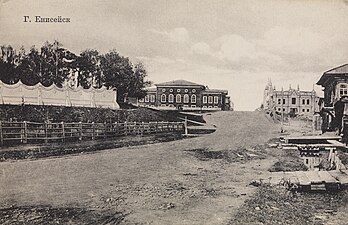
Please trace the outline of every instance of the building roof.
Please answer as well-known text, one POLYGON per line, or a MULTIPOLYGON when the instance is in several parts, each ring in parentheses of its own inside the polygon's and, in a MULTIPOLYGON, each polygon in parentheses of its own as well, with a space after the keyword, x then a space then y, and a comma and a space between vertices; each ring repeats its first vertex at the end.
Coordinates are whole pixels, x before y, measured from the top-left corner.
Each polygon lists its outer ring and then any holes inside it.
POLYGON ((205 90, 204 91, 204 92, 217 93, 221 93, 228 94, 228 91, 227 90, 217 89, 207 89, 205 90))
POLYGON ((174 80, 172 81, 166 82, 155 84, 157 86, 203 86, 204 88, 204 85, 199 84, 184 80, 174 80))
POLYGON ((156 92, 157 90, 157 88, 155 87, 149 87, 145 88, 146 91, 151 92, 156 92))
POLYGON ((338 67, 336 67, 325 72, 323 74, 317 83, 318 85, 322 85, 325 84, 326 81, 332 77, 347 76, 348 78, 348 64, 345 64, 338 67))

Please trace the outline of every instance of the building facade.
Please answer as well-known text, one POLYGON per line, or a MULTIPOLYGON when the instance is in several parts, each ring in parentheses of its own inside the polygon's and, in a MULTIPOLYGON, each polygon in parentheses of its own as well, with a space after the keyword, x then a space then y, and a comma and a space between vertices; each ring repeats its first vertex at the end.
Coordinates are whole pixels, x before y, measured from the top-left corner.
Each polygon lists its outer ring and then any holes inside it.
POLYGON ((273 112, 279 114, 283 113, 285 115, 293 116, 297 116, 312 117, 315 112, 319 112, 319 98, 314 90, 310 91, 306 91, 300 90, 299 86, 295 89, 290 88, 287 90, 276 90, 272 85, 271 81, 269 81, 265 89, 264 94, 263 107, 266 111, 273 112))
POLYGON ((198 110, 230 110, 232 105, 227 90, 209 89, 203 85, 183 80, 175 80, 167 82, 155 84, 155 87, 147 88, 147 95, 143 98, 138 100, 137 104, 141 106, 154 107, 160 108, 189 110, 193 111, 198 110))
POLYGON ((333 131, 335 130, 344 135, 344 142, 347 143, 348 141, 348 77, 348 64, 346 64, 341 66, 334 68, 323 73, 317 84, 322 86, 324 89, 324 98, 321 106, 322 128, 323 132, 328 131, 333 131))

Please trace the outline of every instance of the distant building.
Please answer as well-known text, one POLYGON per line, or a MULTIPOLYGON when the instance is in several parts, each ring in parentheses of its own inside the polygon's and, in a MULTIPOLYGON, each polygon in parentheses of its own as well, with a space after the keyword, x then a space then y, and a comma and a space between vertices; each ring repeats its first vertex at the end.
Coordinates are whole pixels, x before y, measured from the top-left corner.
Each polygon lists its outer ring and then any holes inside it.
POLYGON ((284 113, 284 115, 294 116, 298 116, 312 117, 315 112, 319 112, 319 98, 314 90, 314 89, 310 91, 306 91, 300 90, 299 86, 295 89, 290 88, 287 90, 277 90, 272 86, 272 82, 270 80, 265 88, 264 93, 263 107, 266 111, 273 112, 279 114, 284 113))
POLYGON ((142 106, 173 109, 179 109, 195 111, 196 110, 231 110, 231 106, 233 106, 228 95, 228 90, 210 89, 204 85, 199 84, 184 80, 175 80, 167 82, 155 84, 155 87, 147 88, 147 95, 143 98, 138 100, 137 104, 142 106))
MULTIPOLYGON (((321 115, 323 120, 322 129, 324 131, 333 130, 337 130, 341 133, 345 133, 345 139, 347 139, 348 135, 348 126, 346 125, 348 120, 348 64, 344 64, 344 65, 334 68, 323 73, 317 84, 324 87, 324 96, 323 103, 321 106, 321 115)), ((347 143, 348 140, 343 140, 347 143)))

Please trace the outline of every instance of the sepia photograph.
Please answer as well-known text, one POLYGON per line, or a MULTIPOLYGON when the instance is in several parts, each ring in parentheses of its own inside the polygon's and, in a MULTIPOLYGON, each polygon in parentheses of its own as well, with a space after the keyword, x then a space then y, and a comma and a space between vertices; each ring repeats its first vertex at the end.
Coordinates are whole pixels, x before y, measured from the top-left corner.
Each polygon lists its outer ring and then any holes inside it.
POLYGON ((348 225, 348 96, 348 0, 0 0, 0 224, 7 225, 66 224, 74 225, 281 225, 348 225))

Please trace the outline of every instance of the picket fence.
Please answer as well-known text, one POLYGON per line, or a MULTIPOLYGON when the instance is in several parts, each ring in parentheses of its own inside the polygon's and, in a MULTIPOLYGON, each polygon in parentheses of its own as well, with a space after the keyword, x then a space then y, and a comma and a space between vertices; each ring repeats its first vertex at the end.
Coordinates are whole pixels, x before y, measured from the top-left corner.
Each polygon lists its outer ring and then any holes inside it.
POLYGON ((0 121, 0 144, 3 145, 7 143, 18 143, 49 142, 87 140, 91 140, 121 136, 132 135, 139 135, 169 132, 178 132, 183 133, 185 129, 185 126, 183 122, 157 122, 139 123, 135 122, 113 123, 89 123, 75 122, 67 123, 63 122, 59 123, 51 123, 21 122, 14 122, 0 121))

